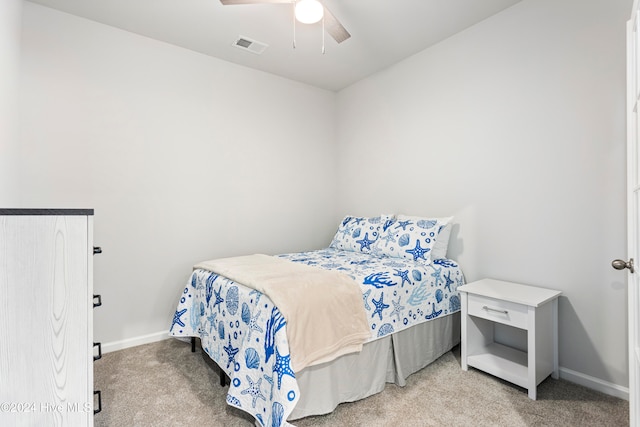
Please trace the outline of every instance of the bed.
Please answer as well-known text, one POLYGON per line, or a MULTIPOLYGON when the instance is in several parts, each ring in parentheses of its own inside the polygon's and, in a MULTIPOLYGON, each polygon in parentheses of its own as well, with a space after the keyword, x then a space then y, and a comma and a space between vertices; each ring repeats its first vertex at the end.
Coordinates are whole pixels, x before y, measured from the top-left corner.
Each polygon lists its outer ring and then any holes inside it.
MULTIPOLYGON (((303 364, 293 362, 291 348, 300 348, 288 337, 287 320, 276 303, 266 294, 208 268, 208 264, 196 264, 177 305, 170 331, 172 337, 199 337, 203 349, 230 379, 226 403, 253 415, 257 425, 273 427, 285 426, 295 419, 332 412, 339 403, 358 400, 381 391, 388 381, 403 386, 407 377, 430 363, 459 343, 460 323, 459 317, 460 303, 457 287, 465 283, 459 264, 445 257, 452 218, 423 218, 403 216, 382 215, 377 217, 345 217, 329 247, 321 250, 276 255, 277 259, 309 268, 342 273, 354 282, 366 322, 367 334, 358 348, 303 364)), ((313 315, 318 324, 306 319, 304 325, 312 338, 334 314, 333 308, 316 295, 312 301, 324 315, 313 315)))

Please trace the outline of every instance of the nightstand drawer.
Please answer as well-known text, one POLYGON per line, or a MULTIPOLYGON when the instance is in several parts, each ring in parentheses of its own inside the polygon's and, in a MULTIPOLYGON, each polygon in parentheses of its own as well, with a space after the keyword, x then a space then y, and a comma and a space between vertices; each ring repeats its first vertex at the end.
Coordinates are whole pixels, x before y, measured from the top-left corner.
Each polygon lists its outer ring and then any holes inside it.
POLYGON ((528 307, 524 305, 471 294, 468 294, 468 314, 500 323, 523 329, 528 329, 528 307))

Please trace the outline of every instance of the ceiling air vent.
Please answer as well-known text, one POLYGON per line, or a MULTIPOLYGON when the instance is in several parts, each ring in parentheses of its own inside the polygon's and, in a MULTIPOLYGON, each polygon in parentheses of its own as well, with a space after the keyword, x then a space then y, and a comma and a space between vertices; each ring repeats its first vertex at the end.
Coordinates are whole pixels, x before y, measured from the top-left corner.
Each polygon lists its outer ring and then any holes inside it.
POLYGON ((257 54, 262 54, 268 46, 267 44, 256 41, 243 36, 239 36, 232 45, 240 49, 251 52, 257 54))

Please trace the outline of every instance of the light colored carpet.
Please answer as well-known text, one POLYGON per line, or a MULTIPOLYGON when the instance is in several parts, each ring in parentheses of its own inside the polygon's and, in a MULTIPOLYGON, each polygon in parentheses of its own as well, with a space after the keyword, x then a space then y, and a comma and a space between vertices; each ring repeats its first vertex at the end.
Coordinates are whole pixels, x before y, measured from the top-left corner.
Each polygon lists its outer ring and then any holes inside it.
MULTIPOLYGON (((324 426, 510 426, 628 426, 628 402, 561 380, 546 379, 538 388, 538 400, 530 401, 525 390, 474 369, 465 372, 460 369, 459 346, 429 366, 410 376, 405 387, 388 384, 383 392, 357 402, 342 404, 331 414, 306 418, 293 422, 297 427, 324 426)), ((227 387, 220 387, 216 367, 201 349, 191 354, 189 343, 173 339, 162 341, 106 354, 95 365, 95 388, 101 390, 103 407, 102 412, 95 415, 95 427, 164 426, 254 426, 253 418, 241 411, 226 405, 225 399, 227 387)))

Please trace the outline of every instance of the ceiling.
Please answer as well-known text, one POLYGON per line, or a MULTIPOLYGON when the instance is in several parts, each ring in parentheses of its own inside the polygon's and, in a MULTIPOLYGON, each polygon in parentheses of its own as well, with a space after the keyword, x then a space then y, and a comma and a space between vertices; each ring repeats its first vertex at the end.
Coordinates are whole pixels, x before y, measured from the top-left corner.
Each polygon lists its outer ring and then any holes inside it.
POLYGON ((326 53, 322 54, 322 24, 296 24, 296 49, 293 48, 292 6, 285 4, 222 5, 219 0, 28 0, 42 5, 238 64, 333 91, 338 91, 361 79, 416 53, 497 13, 522 0, 323 0, 324 4, 351 33, 351 38, 338 45, 328 34, 325 39, 326 53), (233 47, 239 35, 268 45, 267 49, 260 55, 233 47))

